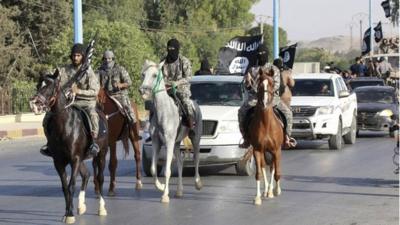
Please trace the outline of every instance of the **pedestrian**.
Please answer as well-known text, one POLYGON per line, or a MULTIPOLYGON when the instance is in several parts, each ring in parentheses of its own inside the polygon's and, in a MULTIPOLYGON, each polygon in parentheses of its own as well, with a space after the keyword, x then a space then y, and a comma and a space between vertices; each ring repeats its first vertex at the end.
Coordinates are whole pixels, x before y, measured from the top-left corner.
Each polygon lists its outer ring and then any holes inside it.
POLYGON ((212 69, 207 58, 203 58, 205 59, 201 60, 201 66, 199 70, 195 72, 194 76, 195 75, 212 75, 213 73, 212 69))

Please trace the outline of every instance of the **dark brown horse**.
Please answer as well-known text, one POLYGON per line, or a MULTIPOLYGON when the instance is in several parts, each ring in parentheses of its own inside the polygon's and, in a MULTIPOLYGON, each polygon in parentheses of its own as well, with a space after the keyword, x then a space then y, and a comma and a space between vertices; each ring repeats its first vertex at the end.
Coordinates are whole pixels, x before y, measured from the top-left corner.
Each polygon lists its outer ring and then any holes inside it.
MULTIPOLYGON (((131 142, 135 153, 136 169, 136 189, 142 189, 141 174, 141 156, 139 142, 140 138, 139 133, 139 122, 135 123, 133 126, 129 124, 126 117, 122 113, 118 107, 116 103, 110 96, 105 89, 101 88, 98 95, 99 102, 103 105, 103 111, 106 115, 108 122, 109 136, 108 141, 110 149, 110 160, 109 164, 110 178, 109 195, 114 197, 115 193, 115 187, 116 183, 115 179, 116 175, 116 170, 118 162, 116 151, 116 143, 119 139, 122 141, 125 151, 125 155, 129 154, 129 150, 128 137, 131 142)), ((136 117, 136 121, 139 121, 137 108, 135 104, 131 103, 133 111, 135 112, 136 117)))
MULTIPOLYGON (((85 198, 85 192, 90 175, 83 161, 87 158, 87 150, 90 144, 90 133, 85 126, 84 117, 81 111, 74 107, 68 107, 67 97, 60 86, 59 70, 57 70, 53 75, 44 77, 39 80, 37 93, 32 99, 31 104, 34 111, 44 109, 50 114, 49 125, 47 129, 47 133, 48 147, 53 159, 54 165, 61 180, 66 206, 66 211, 62 222, 69 223, 75 223, 75 218, 73 212, 73 198, 75 190, 75 184, 78 171, 82 178, 81 190, 79 194, 78 214, 82 214, 86 211, 85 198), (67 180, 66 166, 71 165, 71 172, 69 184, 67 180)), ((96 141, 100 148, 98 155, 93 160, 95 182, 99 185, 99 209, 98 214, 101 216, 107 215, 105 204, 102 193, 102 187, 104 179, 103 173, 105 165, 105 158, 108 149, 107 130, 107 125, 104 115, 99 115, 101 122, 99 136, 96 141)))
POLYGON ((258 87, 258 100, 254 110, 254 115, 251 120, 249 126, 250 136, 250 142, 253 148, 253 153, 256 163, 256 175, 255 175, 257 186, 257 191, 256 196, 254 199, 254 204, 259 205, 262 203, 260 189, 260 181, 263 177, 265 184, 264 197, 274 198, 273 197, 281 194, 280 182, 281 170, 280 166, 281 154, 281 149, 284 139, 284 135, 283 126, 281 122, 274 113, 273 104, 273 86, 274 86, 272 77, 274 72, 273 70, 264 71, 261 68, 259 72, 260 75, 258 87), (269 156, 272 156, 272 163, 270 162, 271 179, 269 185, 268 183, 266 167, 269 156), (274 190, 272 176, 275 180, 276 186, 274 190))

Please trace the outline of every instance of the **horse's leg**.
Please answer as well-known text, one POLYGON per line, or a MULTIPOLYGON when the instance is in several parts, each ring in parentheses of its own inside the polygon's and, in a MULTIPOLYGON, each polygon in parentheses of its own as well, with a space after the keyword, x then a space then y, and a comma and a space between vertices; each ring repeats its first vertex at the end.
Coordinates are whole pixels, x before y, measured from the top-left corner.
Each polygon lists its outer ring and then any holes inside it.
POLYGON ((267 198, 274 198, 273 189, 273 181, 275 173, 275 165, 274 161, 276 156, 275 155, 274 153, 273 156, 274 158, 271 165, 270 166, 270 174, 271 172, 270 182, 267 195, 267 198))
POLYGON ((108 194, 110 196, 115 196, 116 175, 116 170, 118 162, 116 150, 116 142, 111 142, 109 143, 110 151, 110 155, 109 166, 108 166, 110 174, 110 182, 108 194))
POLYGON ((99 184, 96 178, 98 173, 97 164, 96 160, 92 160, 93 174, 94 180, 93 178, 94 186, 95 193, 98 197, 99 193, 99 184))
POLYGON ((71 175, 67 190, 68 194, 67 202, 66 213, 65 217, 63 220, 63 222, 68 223, 73 223, 75 222, 75 218, 73 214, 73 200, 75 189, 76 180, 76 176, 78 172, 81 162, 79 158, 79 157, 74 156, 72 160, 71 167, 71 175))
POLYGON ((166 155, 165 174, 165 185, 164 192, 162 196, 161 202, 164 203, 169 203, 169 182, 171 175, 171 167, 173 155, 174 146, 175 144, 174 140, 171 139, 166 137, 166 155))
POLYGON ((274 177, 276 184, 276 186, 274 190, 274 195, 277 196, 281 194, 280 180, 281 172, 280 164, 281 154, 281 150, 278 146, 275 156, 274 161, 275 173, 274 177))
POLYGON ((68 210, 69 201, 70 197, 70 194, 68 190, 67 177, 66 170, 65 172, 66 163, 64 162, 56 161, 54 160, 53 162, 61 181, 63 193, 64 195, 66 207, 66 211, 64 217, 63 215, 62 221, 65 223, 74 223, 75 221, 75 219, 73 215, 69 215, 67 210, 68 210))
POLYGON ((254 199, 254 204, 256 205, 260 205, 262 204, 260 188, 260 179, 262 178, 261 171, 262 171, 261 164, 261 153, 259 149, 253 149, 253 153, 255 158, 256 164, 256 172, 255 176, 256 182, 256 195, 254 199))
POLYGON ((195 186, 197 190, 200 190, 202 188, 202 184, 199 172, 200 153, 200 135, 202 134, 193 134, 193 137, 190 138, 192 142, 194 158, 195 168, 195 186), (198 135, 198 137, 195 136, 198 135))
POLYGON ((98 215, 101 216, 106 216, 107 214, 107 212, 105 206, 105 202, 103 198, 103 192, 104 174, 104 170, 106 161, 105 159, 107 151, 107 147, 108 146, 104 147, 103 148, 100 152, 93 160, 95 160, 98 168, 98 173, 96 178, 95 176, 95 178, 99 184, 99 194, 98 196, 99 200, 99 204, 98 215))
POLYGON ((175 143, 174 152, 175 153, 176 163, 178 171, 178 178, 177 191, 175 196, 178 197, 182 197, 183 195, 183 186, 182 181, 183 163, 182 156, 180 150, 180 145, 179 141, 178 143, 175 143))
MULTIPOLYGON (((268 190, 269 184, 267 174, 266 168, 267 164, 266 165, 265 157, 261 157, 262 165, 262 171, 264 183, 264 188, 263 197, 267 197, 268 190)), ((262 154, 265 155, 265 154, 266 153, 262 154)))
POLYGON ((130 127, 130 139, 134 150, 135 156, 134 154, 136 166, 136 180, 137 178, 136 185, 135 189, 142 189, 141 172, 141 154, 139 144, 139 133, 137 127, 139 126, 133 126, 135 127, 130 127))
POLYGON ((85 193, 87 186, 89 180, 90 174, 86 167, 85 163, 82 161, 80 164, 79 170, 82 180, 81 188, 78 199, 78 214, 81 215, 85 213, 86 211, 85 197, 85 193))
POLYGON ((152 144, 153 148, 152 161, 151 168, 150 168, 152 176, 153 176, 156 188, 160 191, 163 191, 165 187, 165 185, 160 182, 159 183, 156 167, 157 167, 158 157, 159 151, 160 153, 161 144, 158 138, 152 137, 152 144))

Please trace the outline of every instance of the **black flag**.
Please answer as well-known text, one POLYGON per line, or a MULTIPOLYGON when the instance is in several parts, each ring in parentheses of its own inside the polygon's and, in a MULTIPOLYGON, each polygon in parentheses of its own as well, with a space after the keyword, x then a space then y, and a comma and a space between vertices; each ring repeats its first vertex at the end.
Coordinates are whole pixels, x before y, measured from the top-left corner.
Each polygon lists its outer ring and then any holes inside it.
POLYGON ((374 34, 375 42, 377 42, 377 43, 381 41, 383 38, 383 36, 381 23, 380 21, 374 29, 374 34))
POLYGON ((289 68, 293 68, 293 67, 295 56, 296 51, 297 43, 295 44, 281 48, 280 47, 280 51, 279 55, 282 59, 284 65, 289 68))
POLYGON ((257 58, 256 52, 258 47, 261 42, 261 35, 257 35, 255 36, 238 36, 230 40, 224 47, 220 48, 219 53, 219 57, 217 67, 217 74, 245 74, 248 69, 256 64, 257 58))
POLYGON ((362 50, 362 55, 364 55, 370 52, 371 48, 370 44, 371 34, 371 28, 369 28, 365 31, 364 35, 362 47, 361 52, 362 50))
POLYGON ((385 13, 385 15, 387 18, 391 16, 391 11, 390 0, 386 0, 382 2, 381 5, 382 6, 385 13))

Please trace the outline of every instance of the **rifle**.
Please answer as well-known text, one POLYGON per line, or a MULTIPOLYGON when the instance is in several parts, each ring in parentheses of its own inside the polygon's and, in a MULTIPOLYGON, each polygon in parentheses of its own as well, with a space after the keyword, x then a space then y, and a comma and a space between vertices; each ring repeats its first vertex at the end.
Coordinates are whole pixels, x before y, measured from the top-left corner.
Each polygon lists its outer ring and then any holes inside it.
POLYGON ((85 51, 85 56, 84 61, 79 69, 76 73, 62 88, 67 90, 66 93, 70 92, 71 89, 73 84, 79 82, 85 74, 90 66, 90 65, 94 50, 94 45, 96 41, 98 35, 98 31, 97 30, 93 38, 89 43, 85 51))

